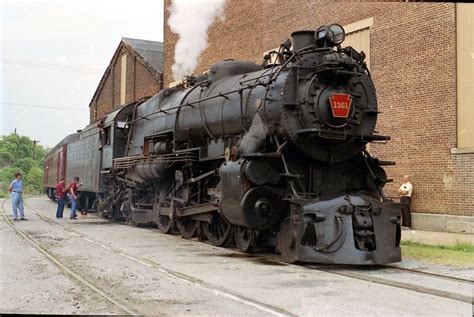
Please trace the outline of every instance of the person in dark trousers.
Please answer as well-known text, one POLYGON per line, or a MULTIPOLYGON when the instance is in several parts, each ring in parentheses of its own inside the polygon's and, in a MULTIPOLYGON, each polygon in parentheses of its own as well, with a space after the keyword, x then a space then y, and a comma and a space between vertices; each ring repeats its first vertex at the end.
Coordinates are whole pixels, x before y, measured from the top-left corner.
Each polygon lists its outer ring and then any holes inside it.
POLYGON ((68 185, 67 189, 68 197, 71 203, 71 206, 70 219, 74 220, 77 219, 76 208, 77 210, 77 189, 78 189, 77 185, 79 182, 79 177, 74 177, 73 181, 68 185))
POLYGON ((57 201, 58 205, 56 214, 56 218, 58 219, 63 218, 63 213, 66 200, 66 199, 65 178, 63 176, 57 184, 55 190, 55 194, 57 201))
POLYGON ((404 177, 404 182, 400 187, 398 191, 400 195, 400 202, 405 204, 405 205, 402 210, 402 229, 407 229, 411 228, 411 209, 410 211, 411 205, 411 199, 413 190, 413 186, 411 182, 410 181, 410 176, 406 175, 404 177))

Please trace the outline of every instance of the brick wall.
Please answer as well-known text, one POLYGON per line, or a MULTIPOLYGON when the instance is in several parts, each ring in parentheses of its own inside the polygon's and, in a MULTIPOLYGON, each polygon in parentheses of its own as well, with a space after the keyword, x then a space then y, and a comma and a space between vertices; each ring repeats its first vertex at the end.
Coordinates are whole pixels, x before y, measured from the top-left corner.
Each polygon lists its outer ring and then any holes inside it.
MULTIPOLYGON (((451 154, 451 148, 456 148, 456 48, 455 3, 409 3, 339 2, 327 1, 229 0, 226 5, 225 20, 217 22, 209 29, 209 46, 200 58, 197 74, 208 69, 211 64, 227 58, 242 59, 261 63, 262 52, 276 47, 294 31, 302 29, 314 29, 321 25, 335 22, 345 25, 373 17, 374 23, 370 31, 371 41, 371 72, 377 89, 381 113, 378 123, 378 131, 382 134, 391 136, 392 140, 385 144, 371 144, 371 152, 382 159, 395 160, 398 165, 387 168, 388 176, 396 181, 386 187, 388 196, 397 196, 396 190, 404 174, 411 174, 414 187, 413 212, 437 213, 474 216, 474 154, 451 154)), ((165 67, 164 78, 165 86, 173 80, 170 69, 173 62, 174 46, 178 36, 170 32, 166 22, 169 12, 165 10, 165 67)), ((165 0, 165 7, 169 6, 171 0, 165 0)))
POLYGON ((141 63, 138 57, 122 45, 119 49, 118 58, 112 61, 111 69, 104 79, 102 87, 91 103, 90 113, 92 122, 102 117, 121 106, 120 99, 121 69, 121 58, 122 54, 127 54, 126 81, 126 104, 140 99, 146 96, 150 96, 154 95, 161 89, 160 84, 160 79, 151 74, 149 70, 141 63))

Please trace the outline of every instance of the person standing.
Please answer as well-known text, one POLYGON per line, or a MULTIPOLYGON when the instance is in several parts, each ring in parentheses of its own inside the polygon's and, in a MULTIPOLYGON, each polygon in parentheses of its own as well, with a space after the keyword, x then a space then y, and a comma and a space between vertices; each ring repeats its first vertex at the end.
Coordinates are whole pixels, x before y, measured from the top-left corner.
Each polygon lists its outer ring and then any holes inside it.
POLYGON ((22 174, 18 172, 15 175, 15 179, 11 183, 9 187, 9 191, 11 195, 12 207, 13 207, 12 216, 14 221, 23 220, 28 220, 25 218, 24 211, 23 199, 22 195, 23 193, 22 174), (18 211, 19 215, 20 218, 18 218, 18 211))
POLYGON ((70 219, 74 220, 77 219, 76 208, 77 210, 77 185, 79 181, 79 177, 75 176, 73 180, 68 186, 67 189, 68 197, 71 203, 71 206, 70 219))
POLYGON ((66 196, 65 183, 65 179, 63 176, 58 183, 57 183, 55 191, 55 195, 57 200, 58 205, 56 214, 56 218, 58 219, 63 218, 63 214, 65 203, 66 196))
POLYGON ((410 181, 410 176, 406 175, 404 177, 404 183, 402 183, 398 191, 400 195, 400 202, 405 204, 405 205, 402 209, 402 229, 407 229, 411 228, 411 198, 413 190, 413 186, 411 182, 410 181))

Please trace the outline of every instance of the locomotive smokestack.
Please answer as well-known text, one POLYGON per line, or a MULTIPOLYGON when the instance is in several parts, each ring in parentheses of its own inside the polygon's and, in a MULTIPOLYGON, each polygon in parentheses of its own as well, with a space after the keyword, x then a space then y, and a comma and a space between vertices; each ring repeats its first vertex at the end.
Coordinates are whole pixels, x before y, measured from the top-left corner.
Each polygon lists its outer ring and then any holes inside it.
POLYGON ((315 44, 315 40, 314 36, 315 32, 310 30, 299 30, 301 31, 296 31, 291 34, 293 47, 293 51, 297 51, 301 49, 315 44))

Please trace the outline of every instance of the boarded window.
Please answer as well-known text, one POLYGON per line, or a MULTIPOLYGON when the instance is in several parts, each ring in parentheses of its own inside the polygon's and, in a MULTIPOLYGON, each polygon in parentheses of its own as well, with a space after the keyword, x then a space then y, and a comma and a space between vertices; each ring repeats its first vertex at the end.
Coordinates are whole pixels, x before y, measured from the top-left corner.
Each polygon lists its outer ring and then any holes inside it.
POLYGON ((120 91, 120 104, 122 105, 126 103, 126 76, 127 72, 126 68, 127 60, 127 55, 125 54, 121 56, 121 72, 120 91))
MULTIPOLYGON (((364 20, 363 20, 344 26, 346 33, 346 38, 342 45, 344 47, 350 46, 359 52, 363 51, 366 56, 365 61, 370 71, 370 28, 373 24, 373 18, 369 18, 364 20)), ((369 142, 366 147, 368 151, 372 150, 369 142)))
POLYGON ((346 38, 342 45, 344 47, 351 46, 358 51, 363 51, 367 55, 365 60, 370 70, 370 28, 373 24, 373 18, 363 20, 344 26, 346 33, 346 38))
POLYGON ((457 43, 457 107, 458 129, 458 148, 474 148, 474 57, 474 5, 467 3, 458 3, 456 6, 456 21, 457 43))

